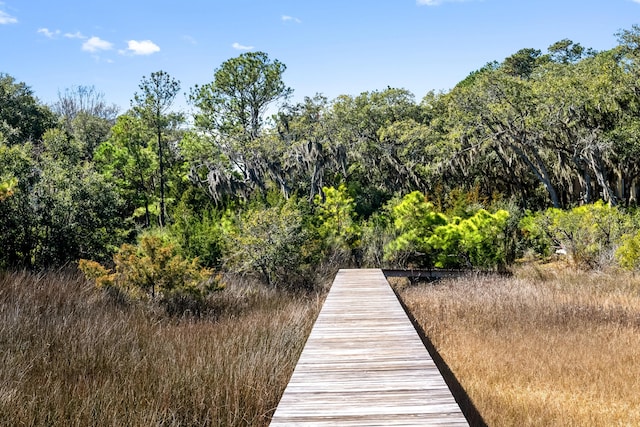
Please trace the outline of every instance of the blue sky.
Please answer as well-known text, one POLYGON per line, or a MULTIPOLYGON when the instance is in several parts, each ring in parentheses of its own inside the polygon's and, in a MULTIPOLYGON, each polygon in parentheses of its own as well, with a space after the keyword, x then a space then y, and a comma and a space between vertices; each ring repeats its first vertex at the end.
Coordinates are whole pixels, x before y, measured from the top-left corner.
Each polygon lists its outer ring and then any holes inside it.
MULTIPOLYGON (((143 76, 162 69, 182 82, 182 92, 188 92, 192 86, 212 82, 214 70, 224 61, 247 51, 263 51, 287 65, 284 80, 294 91, 294 100, 320 93, 332 99, 341 94, 356 95, 365 91, 381 90, 388 86, 409 89, 419 101, 429 90, 448 90, 472 71, 493 60, 501 60, 522 48, 546 49, 551 43, 566 38, 597 50, 608 50, 618 44, 614 33, 640 23, 640 0, 253 0, 184 0, 180 1, 96 0, 0 0, 0 71, 28 84, 40 100, 46 103, 56 102, 58 92, 77 85, 92 85, 105 94, 106 100, 126 109, 143 76)), ((187 106, 180 94, 179 109, 187 106)))

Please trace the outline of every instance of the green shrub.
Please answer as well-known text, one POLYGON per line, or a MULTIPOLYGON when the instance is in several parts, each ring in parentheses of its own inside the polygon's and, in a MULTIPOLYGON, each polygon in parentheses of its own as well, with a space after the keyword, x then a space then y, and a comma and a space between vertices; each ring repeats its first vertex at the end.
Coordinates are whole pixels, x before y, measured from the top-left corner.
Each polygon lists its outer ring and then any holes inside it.
POLYGON ((378 268, 390 266, 384 252, 386 247, 396 236, 389 212, 385 208, 379 212, 372 214, 362 225, 361 230, 360 249, 362 256, 362 263, 363 267, 378 268))
POLYGON ((502 209, 493 214, 481 208, 467 218, 454 217, 450 219, 443 214, 435 211, 433 205, 419 192, 413 192, 406 196, 391 209, 397 236, 394 240, 388 243, 385 249, 386 259, 413 259, 419 266, 455 268, 459 267, 494 268, 506 265, 506 245, 499 243, 505 240, 505 232, 510 213, 502 209), (408 256, 413 253, 413 257, 408 256))
POLYGON ((436 212, 432 203, 428 202, 425 196, 418 190, 403 197, 399 202, 393 200, 390 210, 397 236, 393 241, 389 242, 385 248, 385 259, 399 261, 401 265, 405 263, 416 263, 422 266, 433 266, 433 258, 428 241, 436 228, 447 224, 447 219, 445 215, 436 212))
POLYGON ((621 242, 615 253, 615 257, 619 265, 626 270, 635 271, 640 270, 640 231, 633 234, 627 234, 622 237, 621 242))
POLYGON ((547 257, 551 255, 555 245, 559 244, 553 240, 549 232, 550 216, 539 213, 535 213, 527 211, 519 224, 523 239, 524 252, 532 251, 533 253, 543 257, 547 257))
POLYGON ((213 271, 200 266, 197 258, 189 260, 176 253, 175 244, 165 242, 159 235, 146 234, 142 236, 139 245, 123 244, 113 258, 115 268, 111 271, 96 262, 83 259, 79 261, 79 267, 88 279, 94 280, 97 286, 104 288, 115 288, 132 298, 151 298, 165 305, 170 314, 178 314, 180 306, 190 310, 202 302, 205 295, 210 292, 221 288, 219 277, 213 277, 213 271))
POLYGON ((315 199, 318 236, 323 240, 327 253, 326 255, 341 264, 340 259, 344 259, 347 263, 359 260, 352 260, 354 253, 360 245, 361 229, 355 218, 355 205, 354 200, 348 193, 345 185, 341 184, 337 189, 333 187, 323 187, 324 201, 317 195, 315 199))
POLYGON ((634 221, 632 216, 623 212, 618 208, 600 201, 593 204, 584 205, 568 210, 552 208, 542 212, 527 216, 521 223, 523 229, 532 246, 540 253, 547 255, 555 249, 562 249, 576 265, 589 268, 597 268, 611 265, 615 260, 614 255, 624 236, 634 232, 634 221))
POLYGON ((242 275, 256 276, 270 286, 294 289, 304 287, 313 287, 315 283, 315 267, 319 260, 320 248, 319 240, 304 211, 295 198, 287 200, 280 199, 269 204, 254 203, 223 225, 225 247, 222 265, 230 272, 242 275))
POLYGON ((197 212, 185 204, 181 204, 172 217, 174 221, 169 230, 172 237, 172 240, 176 242, 180 252, 185 258, 191 259, 197 257, 203 266, 211 268, 220 267, 224 243, 223 238, 223 213, 213 208, 205 208, 201 212, 197 212))
POLYGON ((505 238, 505 228, 510 214, 505 210, 499 210, 493 214, 481 208, 474 215, 467 219, 455 218, 449 220, 448 224, 437 227, 428 241, 429 246, 436 251, 436 267, 459 267, 492 268, 505 266, 506 260, 505 246, 501 243, 505 238))

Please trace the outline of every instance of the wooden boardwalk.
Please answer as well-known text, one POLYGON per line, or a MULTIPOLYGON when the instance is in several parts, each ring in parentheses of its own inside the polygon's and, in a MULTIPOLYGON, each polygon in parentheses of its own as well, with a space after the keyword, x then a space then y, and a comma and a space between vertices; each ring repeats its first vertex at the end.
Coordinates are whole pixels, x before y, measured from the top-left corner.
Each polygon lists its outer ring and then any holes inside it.
POLYGON ((458 405, 380 269, 364 270, 340 270, 337 275, 292 376, 272 419, 271 426, 411 426, 430 425, 451 426, 468 425, 458 405))

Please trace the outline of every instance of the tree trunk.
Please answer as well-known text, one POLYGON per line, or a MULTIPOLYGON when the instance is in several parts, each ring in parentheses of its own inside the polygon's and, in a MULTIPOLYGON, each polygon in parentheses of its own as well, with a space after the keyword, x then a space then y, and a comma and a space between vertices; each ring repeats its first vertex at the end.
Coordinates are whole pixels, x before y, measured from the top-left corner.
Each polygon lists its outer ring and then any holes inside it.
POLYGON ((164 166, 162 144, 162 133, 160 128, 157 129, 158 149, 159 164, 160 184, 160 202, 159 223, 160 227, 164 227, 165 223, 165 216, 164 177, 164 166))
POLYGON ((538 179, 545 187, 548 193, 554 208, 560 208, 561 206, 557 193, 551 181, 551 178, 546 167, 537 152, 534 149, 532 154, 534 158, 535 162, 531 159, 517 143, 509 143, 510 146, 519 157, 523 160, 538 179))

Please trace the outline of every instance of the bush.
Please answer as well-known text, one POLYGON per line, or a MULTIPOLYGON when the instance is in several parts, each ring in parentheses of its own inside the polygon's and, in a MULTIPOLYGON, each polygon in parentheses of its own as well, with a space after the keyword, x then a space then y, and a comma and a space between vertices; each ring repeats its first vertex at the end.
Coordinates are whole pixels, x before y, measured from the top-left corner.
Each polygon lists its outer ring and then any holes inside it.
POLYGON ((360 256, 353 256, 359 253, 361 230, 355 219, 355 205, 354 200, 347 192, 346 185, 342 184, 337 189, 333 187, 323 187, 324 201, 317 195, 315 201, 319 237, 323 240, 326 250, 325 256, 340 264, 360 263, 360 256))
POLYGON ((390 215, 391 214, 385 209, 372 215, 362 224, 361 241, 362 263, 364 267, 377 268, 388 266, 389 262, 385 257, 385 249, 390 242, 396 237, 390 215))
POLYGON ((134 299, 150 298, 164 304, 170 314, 178 314, 187 310, 193 311, 203 300, 205 294, 221 288, 218 278, 214 278, 211 269, 200 267, 197 257, 189 261, 176 253, 175 245, 163 241, 161 237, 148 234, 142 236, 139 245, 123 244, 113 258, 115 268, 111 271, 96 262, 82 259, 78 266, 88 279, 94 280, 97 286, 104 288, 115 288, 134 299))
POLYGON ((506 210, 500 209, 493 214, 483 209, 477 209, 474 214, 465 219, 458 217, 448 218, 444 214, 436 212, 432 204, 419 192, 413 192, 406 196, 391 209, 397 237, 385 246, 385 259, 410 259, 419 266, 446 268, 472 267, 479 268, 492 268, 504 266, 507 260, 507 245, 499 243, 505 240, 509 214, 506 210))
POLYGON ((219 267, 221 263, 223 247, 223 223, 224 221, 223 214, 214 208, 204 208, 201 212, 197 212, 193 209, 186 206, 186 204, 181 204, 174 214, 174 222, 170 228, 170 232, 172 239, 176 242, 181 254, 186 258, 191 259, 197 257, 203 266, 211 268, 219 267))
POLYGON ((618 208, 600 201, 593 204, 585 205, 568 210, 551 208, 539 213, 525 217, 521 223, 523 229, 532 247, 542 254, 547 255, 555 249, 559 249, 566 252, 575 265, 590 268, 604 267, 614 263, 616 251, 623 240, 623 236, 633 234, 635 228, 633 216, 625 213, 618 208))
POLYGON ((505 245, 499 243, 505 240, 505 229, 510 214, 504 210, 499 210, 493 214, 481 208, 474 215, 467 219, 454 218, 447 224, 436 228, 428 241, 429 246, 437 251, 436 260, 436 267, 463 267, 488 268, 503 267, 506 263, 506 256, 505 245))
POLYGON ((259 277, 269 286, 293 289, 302 287, 307 288, 315 286, 317 268, 320 252, 320 242, 304 211, 294 197, 286 201, 281 199, 266 204, 254 203, 224 226, 225 252, 222 265, 231 273, 259 277))
POLYGON ((397 237, 385 247, 385 259, 395 261, 402 265, 406 263, 416 263, 420 266, 433 266, 434 261, 432 252, 428 240, 436 228, 447 224, 447 217, 435 211, 432 203, 428 202, 425 196, 417 190, 405 196, 399 201, 392 201, 389 207, 397 237))
POLYGON ((621 242, 615 253, 616 260, 621 267, 627 270, 634 271, 640 270, 640 231, 633 234, 627 234, 622 237, 621 242))

